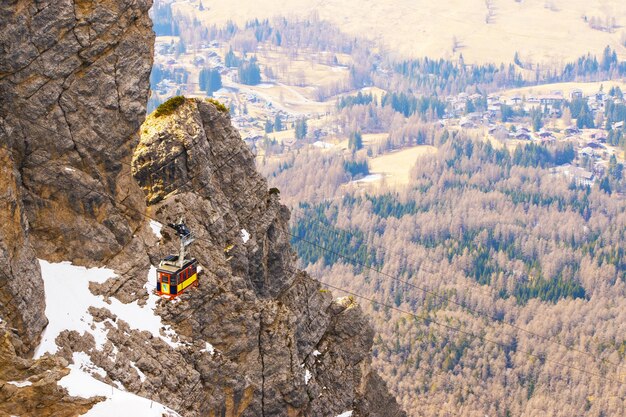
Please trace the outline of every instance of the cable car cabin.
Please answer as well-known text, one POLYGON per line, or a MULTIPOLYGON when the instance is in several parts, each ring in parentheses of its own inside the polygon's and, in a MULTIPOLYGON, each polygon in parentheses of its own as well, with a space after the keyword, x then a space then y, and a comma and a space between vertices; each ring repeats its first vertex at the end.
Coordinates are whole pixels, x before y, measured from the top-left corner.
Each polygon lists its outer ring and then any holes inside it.
POLYGON ((181 268, 178 260, 178 256, 171 255, 162 260, 157 271, 157 279, 156 288, 157 294, 167 296, 173 298, 179 295, 189 287, 198 285, 198 263, 196 259, 185 259, 181 268))

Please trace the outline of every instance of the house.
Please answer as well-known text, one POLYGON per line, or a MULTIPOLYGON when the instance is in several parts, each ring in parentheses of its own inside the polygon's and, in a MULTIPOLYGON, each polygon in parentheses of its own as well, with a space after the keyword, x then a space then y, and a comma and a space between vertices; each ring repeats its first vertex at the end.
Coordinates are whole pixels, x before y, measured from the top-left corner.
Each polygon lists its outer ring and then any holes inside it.
POLYGON ((580 133, 580 129, 578 129, 578 127, 572 125, 572 126, 567 127, 565 130, 565 134, 568 136, 575 135, 580 133))
POLYGON ((581 186, 592 186, 594 179, 594 174, 591 172, 579 167, 575 167, 569 164, 566 164, 560 167, 557 167, 553 173, 557 173, 559 172, 563 175, 572 178, 576 185, 581 186))
POLYGON ((594 150, 604 149, 606 147, 596 142, 590 142, 585 146, 594 150))
POLYGON ((466 118, 462 118, 459 122, 459 126, 463 128, 469 129, 470 128, 476 128, 477 126, 474 122, 466 118))
POLYGON ((624 122, 622 121, 615 123, 612 125, 612 129, 614 130, 618 130, 623 128, 624 126, 624 122))
POLYGON ((585 147, 579 150, 579 154, 582 156, 593 157, 595 156, 595 152, 593 148, 589 147, 585 147))
POLYGON ((570 92, 570 96, 571 100, 580 99, 584 98, 583 97, 583 91, 579 89, 574 89, 570 92))
POLYGON ((473 112, 468 114, 467 113, 466 118, 469 120, 476 122, 480 121, 483 117, 483 114, 479 112, 473 112))
POLYGON ((544 95, 541 95, 537 97, 537 98, 541 104, 542 105, 546 106, 550 106, 561 105, 564 101, 564 97, 560 94, 548 94, 544 95))
POLYGON ((296 138, 287 138, 289 139, 284 139, 282 143, 283 143, 284 146, 288 148, 291 148, 295 146, 297 142, 296 138))
POLYGON ((492 127, 491 127, 488 132, 492 135, 498 137, 496 136, 501 136, 505 137, 508 136, 509 131, 507 129, 504 125, 500 124, 497 125, 492 127))
POLYGON ((497 94, 489 94, 487 98, 488 104, 491 105, 496 105, 500 106, 500 96, 497 94))
POLYGON ((594 179, 594 174, 591 172, 579 167, 575 167, 572 172, 574 180, 578 186, 592 186, 594 179))
POLYGON ((513 138, 519 140, 531 140, 532 138, 531 134, 528 132, 519 132, 519 131, 514 134, 513 133, 513 138))

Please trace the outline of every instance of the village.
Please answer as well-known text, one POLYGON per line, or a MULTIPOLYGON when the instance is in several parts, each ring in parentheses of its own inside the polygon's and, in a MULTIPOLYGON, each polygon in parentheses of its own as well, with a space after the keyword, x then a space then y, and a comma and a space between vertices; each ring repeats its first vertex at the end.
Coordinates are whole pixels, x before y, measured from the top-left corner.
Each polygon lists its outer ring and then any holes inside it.
POLYGON ((554 90, 544 94, 533 94, 523 95, 516 93, 488 94, 487 99, 487 110, 465 113, 469 103, 484 99, 482 95, 477 94, 471 95, 465 93, 445 98, 448 105, 447 113, 438 123, 443 127, 454 128, 472 131, 486 131, 485 136, 492 141, 503 144, 511 149, 526 143, 538 143, 552 145, 562 142, 568 142, 573 145, 577 155, 575 165, 566 164, 552 169, 553 173, 570 177, 576 184, 589 186, 606 173, 612 156, 618 161, 624 161, 624 150, 607 142, 609 130, 624 131, 625 121, 611 122, 605 120, 605 110, 608 103, 624 105, 624 99, 620 92, 614 96, 607 93, 601 83, 595 83, 600 85, 597 91, 585 92, 579 88, 573 88, 565 95, 563 91, 554 90), (576 120, 563 118, 567 102, 580 100, 588 104, 595 128, 579 127, 576 120), (541 110, 541 127, 537 130, 528 116, 535 109, 541 110), (524 116, 513 116, 504 123, 503 112, 508 110, 513 114, 520 114, 524 116))
MULTIPOLYGON (((564 175, 579 185, 590 185, 606 173, 612 157, 619 162, 624 162, 624 150, 609 143, 609 131, 624 131, 624 121, 606 121, 605 110, 608 103, 622 106, 625 102, 621 92, 625 84, 618 81, 602 83, 587 83, 539 86, 488 94, 464 93, 445 97, 445 114, 435 122, 441 129, 460 130, 513 150, 519 145, 530 143, 553 145, 564 142, 571 143, 577 155, 573 163, 556 167, 551 171, 556 175, 564 175), (581 123, 572 117, 567 105, 575 101, 584 103, 590 112, 587 116, 593 127, 581 123)), ((313 86, 289 85, 271 77, 273 72, 262 65, 261 83, 249 85, 240 82, 237 68, 226 66, 224 60, 226 46, 214 40, 189 51, 180 46, 180 39, 175 36, 158 36, 156 42, 155 68, 161 68, 164 75, 153 86, 152 108, 169 97, 182 94, 187 96, 206 97, 198 81, 201 70, 209 68, 220 73, 221 86, 211 95, 229 108, 233 122, 255 154, 265 155, 271 146, 274 155, 303 147, 312 146, 326 150, 345 143, 344 132, 334 124, 331 115, 339 98, 356 93, 355 91, 321 101, 315 97, 313 86), (307 126, 302 134, 297 133, 296 125, 305 119, 307 126)), ((325 69, 338 76, 347 71, 347 67, 339 65, 325 69)), ((373 88, 362 88, 362 93, 373 88)), ((385 92, 380 89, 379 96, 385 92)))

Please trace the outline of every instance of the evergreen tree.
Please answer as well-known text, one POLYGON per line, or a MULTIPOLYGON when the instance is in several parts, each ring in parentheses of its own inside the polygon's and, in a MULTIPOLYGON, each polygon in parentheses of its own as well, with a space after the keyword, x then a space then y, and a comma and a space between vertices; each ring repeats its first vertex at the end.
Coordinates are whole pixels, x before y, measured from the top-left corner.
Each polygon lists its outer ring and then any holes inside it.
POLYGON ((222 84, 221 75, 218 70, 210 69, 202 69, 199 74, 199 86, 201 90, 206 92, 210 96, 216 91, 222 88, 222 84))
POLYGON ((612 194, 612 191, 608 177, 604 177, 601 181, 599 186, 601 190, 610 195, 612 194))
POLYGON ((295 135, 297 139, 302 139, 306 137, 308 129, 307 122, 306 118, 302 118, 295 121, 295 135))
POLYGON ((584 128, 594 128, 594 124, 593 115, 586 102, 582 108, 577 119, 577 127, 581 129, 584 128))
POLYGON ((239 63, 238 70, 239 80, 242 84, 251 85, 258 85, 261 81, 260 67, 257 63, 256 58, 252 58, 251 60, 247 61, 243 61, 239 63))
POLYGON ((182 39, 180 39, 176 46, 176 57, 178 57, 182 54, 186 53, 186 46, 182 39))
POLYGON ((533 127, 533 131, 537 132, 538 131, 543 127, 543 114, 540 108, 538 107, 533 107, 530 112, 531 122, 533 127))
POLYGON ((353 151, 353 152, 362 149, 363 147, 362 135, 361 132, 357 131, 352 133, 349 138, 349 149, 353 151))
POLYGON ((505 104, 502 104, 501 109, 501 120, 502 122, 506 122, 510 121, 514 114, 513 108, 512 107, 505 104))
POLYGON ((268 119, 266 119, 265 126, 265 132, 268 133, 272 133, 274 130, 274 126, 270 120, 268 119))
POLYGON ((274 131, 278 132, 283 130, 283 126, 282 121, 280 114, 276 114, 276 116, 274 122, 274 131))
POLYGON ((231 68, 238 67, 240 62, 239 60, 234 53, 232 47, 231 47, 225 57, 225 66, 231 68))
POLYGON ((609 165, 609 175, 616 181, 621 181, 623 177, 623 164, 617 162, 617 159, 614 153, 610 158, 609 165))

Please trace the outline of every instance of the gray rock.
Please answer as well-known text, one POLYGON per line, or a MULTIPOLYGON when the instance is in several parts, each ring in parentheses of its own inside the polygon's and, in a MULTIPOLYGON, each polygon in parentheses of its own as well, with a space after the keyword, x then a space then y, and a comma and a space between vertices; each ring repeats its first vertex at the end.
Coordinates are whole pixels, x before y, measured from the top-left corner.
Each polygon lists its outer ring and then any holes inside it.
POLYGON ((0 34, 0 114, 5 125, 3 143, 11 143, 14 163, 19 169, 24 204, 37 256, 56 261, 67 260, 86 265, 94 265, 112 257, 123 249, 142 222, 143 202, 129 171, 131 153, 137 141, 137 130, 144 118, 152 59, 152 45, 154 37, 148 12, 151 0, 108 0, 96 2, 81 2, 74 0, 49 0, 23 4, 12 1, 1 3, 0 12, 3 28, 0 34))
MULTIPOLYGON (((158 312, 194 348, 185 356, 186 364, 177 363, 180 370, 192 366, 201 376, 195 389, 202 401, 188 401, 179 409, 189 415, 218 415, 238 408, 238 415, 332 416, 353 409, 357 415, 367 416, 385 412, 392 416, 404 415, 380 378, 371 368, 372 327, 352 298, 336 300, 307 274, 296 270, 289 240, 289 211, 280 204, 278 195, 269 193, 265 180, 255 171, 253 156, 231 125, 227 114, 218 110, 213 104, 189 98, 173 114, 159 117, 150 116, 142 127, 141 140, 133 159, 133 172, 145 194, 149 210, 163 225, 183 217, 197 238, 190 250, 206 271, 198 288, 182 295, 177 303, 161 302, 158 312), (215 355, 200 355, 197 349, 208 341, 216 350, 215 355), (240 235, 243 228, 251 235, 246 243, 240 235)), ((168 253, 177 253, 177 243, 173 232, 163 229, 163 239, 150 251, 153 263, 168 253)))

